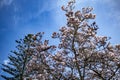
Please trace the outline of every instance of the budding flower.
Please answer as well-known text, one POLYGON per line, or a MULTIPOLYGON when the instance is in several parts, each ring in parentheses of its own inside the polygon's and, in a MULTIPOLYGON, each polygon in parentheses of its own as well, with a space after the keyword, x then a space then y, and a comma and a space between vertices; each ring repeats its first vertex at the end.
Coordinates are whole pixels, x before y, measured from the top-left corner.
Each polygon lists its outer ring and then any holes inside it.
POLYGON ((74 60, 73 58, 73 62, 76 62, 75 58, 74 60))
POLYGON ((110 56, 114 56, 116 55, 112 52, 109 52, 110 56))
POLYGON ((88 16, 90 15, 86 14, 85 13, 84 18, 88 19, 90 17, 88 16))
POLYGON ((52 58, 53 57, 50 53, 48 57, 52 58))
POLYGON ((65 7, 63 6, 60 8, 63 10, 65 10, 65 7))
POLYGON ((58 35, 55 31, 54 33, 53 31, 52 38, 56 38, 58 35))
POLYGON ((60 50, 63 46, 63 44, 59 44, 58 48, 60 48, 60 50))
POLYGON ((96 15, 94 13, 91 18, 94 19, 95 19, 96 15))
POLYGON ((89 18, 92 18, 93 16, 91 12, 89 15, 89 18))
POLYGON ((49 40, 45 40, 44 43, 45 47, 46 45, 47 47, 49 40))
POLYGON ((116 62, 119 62, 119 60, 115 58, 116 59, 112 59, 116 62))
POLYGON ((120 45, 116 45, 116 48, 120 49, 120 45))
POLYGON ((37 77, 39 77, 44 76, 42 74, 38 74, 37 77))
POLYGON ((112 52, 113 52, 113 46, 109 45, 108 44, 107 49, 112 52))
POLYGON ((73 16, 73 12, 71 11, 66 14, 67 17, 72 17, 73 16))
POLYGON ((93 38, 96 34, 94 31, 92 34, 93 38))
POLYGON ((52 50, 55 50, 56 48, 55 44, 54 46, 53 44, 51 47, 52 50))
POLYGON ((65 62, 61 62, 62 66, 63 65, 67 64, 65 62))
POLYGON ((59 53, 57 53, 56 56, 59 57, 62 55, 59 53))
POLYGON ((35 56, 33 56, 32 60, 35 61, 37 60, 37 57, 35 56))
POLYGON ((64 32, 67 28, 66 27, 62 27, 59 31, 64 32))
POLYGON ((88 25, 87 22, 83 22, 83 25, 81 26, 86 27, 88 25))
POLYGON ((80 18, 82 15, 80 11, 76 11, 78 12, 75 12, 75 17, 76 17, 80 18))

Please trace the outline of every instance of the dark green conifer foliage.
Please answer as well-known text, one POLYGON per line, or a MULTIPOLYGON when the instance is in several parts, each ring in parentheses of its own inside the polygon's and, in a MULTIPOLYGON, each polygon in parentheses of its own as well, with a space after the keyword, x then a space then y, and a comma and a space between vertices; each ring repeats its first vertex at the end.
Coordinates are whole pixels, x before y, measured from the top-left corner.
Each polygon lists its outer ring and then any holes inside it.
POLYGON ((28 34, 24 39, 16 40, 17 46, 16 45, 17 50, 11 51, 13 53, 8 56, 9 62, 8 64, 2 64, 3 67, 1 69, 8 74, 12 75, 10 76, 12 77, 9 77, 5 75, 2 75, 0 76, 6 80, 23 80, 23 76, 24 77, 28 75, 24 73, 26 73, 26 64, 30 57, 31 56, 29 56, 25 53, 30 53, 30 49, 29 51, 30 47, 30 43, 31 43, 33 39, 32 38, 32 34, 28 34))

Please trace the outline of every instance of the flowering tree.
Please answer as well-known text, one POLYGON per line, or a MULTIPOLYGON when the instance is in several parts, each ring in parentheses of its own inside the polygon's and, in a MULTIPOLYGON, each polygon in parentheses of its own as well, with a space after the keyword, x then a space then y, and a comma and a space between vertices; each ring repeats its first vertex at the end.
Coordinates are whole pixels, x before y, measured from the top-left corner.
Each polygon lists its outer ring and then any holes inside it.
POLYGON ((110 38, 105 36, 98 36, 97 33, 98 27, 95 21, 91 22, 90 24, 89 20, 93 20, 95 19, 96 15, 92 13, 93 8, 89 7, 85 8, 82 8, 82 10, 74 11, 74 8, 75 0, 70 0, 72 1, 68 2, 67 6, 62 6, 62 10, 66 12, 67 21, 67 25, 63 27, 60 28, 59 32, 53 32, 52 37, 54 39, 59 39, 59 45, 48 45, 49 41, 47 40, 43 40, 42 38, 44 33, 38 33, 34 35, 29 33, 29 37, 24 40, 29 46, 29 49, 24 48, 25 51, 28 51, 26 52, 22 52, 24 53, 28 56, 27 60, 25 64, 24 74, 23 78, 29 77, 28 78, 30 79, 45 80, 100 80, 98 79, 107 80, 115 80, 120 78, 120 45, 118 45, 112 46, 109 41, 110 38))
POLYGON ((107 41, 111 38, 104 36, 97 36, 97 31, 98 27, 96 24, 96 22, 90 23, 89 24, 89 20, 94 19, 95 19, 95 14, 93 14, 90 12, 94 9, 89 7, 85 8, 82 8, 82 11, 74 11, 73 12, 75 0, 68 2, 68 4, 66 7, 62 6, 62 10, 66 12, 67 22, 67 26, 65 26, 61 28, 59 33, 55 32, 54 32, 52 37, 54 38, 58 38, 60 39, 60 43, 58 47, 61 50, 55 55, 54 55, 53 59, 59 63, 59 66, 63 69, 63 73, 64 77, 66 75, 67 79, 78 79, 82 80, 99 79, 105 80, 116 79, 120 78, 120 74, 119 76, 120 70, 120 61, 119 63, 120 57, 120 45, 113 46, 107 41))
POLYGON ((55 46, 53 45, 49 46, 49 44, 48 46, 49 40, 44 40, 43 42, 42 37, 44 33, 40 33, 42 32, 38 33, 34 35, 31 36, 33 41, 29 44, 31 44, 30 49, 32 52, 33 53, 30 53, 26 54, 30 56, 30 60, 27 62, 26 66, 27 72, 25 73, 29 76, 26 76, 32 79, 37 79, 41 80, 39 79, 46 80, 46 79, 49 80, 55 79, 52 77, 52 70, 53 72, 52 66, 53 62, 50 58, 50 57, 52 54, 51 52, 55 50, 55 46))

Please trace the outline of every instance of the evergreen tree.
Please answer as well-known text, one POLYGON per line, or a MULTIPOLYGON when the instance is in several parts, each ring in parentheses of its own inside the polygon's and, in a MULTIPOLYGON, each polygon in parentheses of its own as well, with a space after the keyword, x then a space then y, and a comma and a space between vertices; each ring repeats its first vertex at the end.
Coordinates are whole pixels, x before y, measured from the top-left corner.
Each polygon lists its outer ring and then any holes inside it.
POLYGON ((0 76, 7 80, 23 80, 24 77, 28 75, 24 73, 26 73, 26 64, 28 61, 30 57, 30 56, 27 55, 27 54, 32 52, 30 49, 30 44, 32 41, 32 34, 28 34, 24 39, 16 40, 17 46, 16 45, 17 50, 11 51, 13 53, 8 56, 9 62, 8 64, 2 64, 3 66, 2 70, 7 73, 10 74, 11 77, 8 77, 4 75, 2 75, 0 76))
POLYGON ((7 80, 22 80, 26 78, 30 79, 32 79, 30 78, 35 79, 37 75, 38 77, 36 78, 40 79, 45 78, 43 77, 50 78, 46 75, 51 71, 50 70, 48 63, 51 61, 47 62, 46 58, 49 56, 50 52, 54 50, 55 46, 49 46, 48 43, 50 41, 46 40, 45 39, 43 43, 42 38, 44 33, 40 32, 36 34, 28 34, 24 39, 16 40, 16 42, 18 45, 16 46, 17 50, 16 51, 12 51, 13 54, 9 55, 8 58, 10 62, 7 65, 3 64, 2 63, 3 67, 2 70, 7 73, 10 74, 10 77, 3 75, 0 76, 7 80), (49 71, 45 72, 45 70, 49 70, 49 71), (42 76, 39 75, 41 74, 42 76), (43 74, 45 75, 42 75, 43 74))

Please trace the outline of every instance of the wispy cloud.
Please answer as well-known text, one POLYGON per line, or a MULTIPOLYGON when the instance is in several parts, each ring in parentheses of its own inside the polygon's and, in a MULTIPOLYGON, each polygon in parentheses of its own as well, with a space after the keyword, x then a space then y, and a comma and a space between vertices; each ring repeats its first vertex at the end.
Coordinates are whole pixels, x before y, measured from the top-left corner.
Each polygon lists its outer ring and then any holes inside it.
POLYGON ((108 16, 111 21, 112 19, 112 26, 115 28, 119 28, 120 30, 120 22, 119 24, 120 18, 120 6, 119 8, 120 1, 118 0, 106 0, 102 2, 105 2, 105 5, 107 5, 109 10, 107 11, 110 11, 105 13, 108 15, 108 16))
POLYGON ((0 0, 0 8, 4 6, 7 6, 12 4, 13 0, 0 0))
POLYGON ((3 63, 6 65, 8 65, 9 62, 11 62, 7 59, 8 60, 4 60, 3 63))
MULTIPOLYGON (((50 4, 54 1, 46 1, 48 2, 44 1, 38 1, 40 0, 35 1, 38 3, 34 3, 28 2, 29 0, 25 2, 23 3, 26 4, 24 3, 29 4, 33 5, 32 6, 32 7, 30 6, 29 8, 32 8, 30 9, 28 9, 24 6, 21 4, 17 5, 17 4, 18 3, 14 4, 14 8, 15 14, 13 17, 14 22, 15 26, 20 25, 18 24, 29 22, 30 20, 40 18, 41 14, 45 12, 51 12, 55 7, 56 6, 52 6, 56 3, 52 4, 50 4), (34 11, 32 11, 32 9, 34 7, 35 7, 34 11)), ((29 6, 29 5, 27 5, 25 6, 29 6)))

